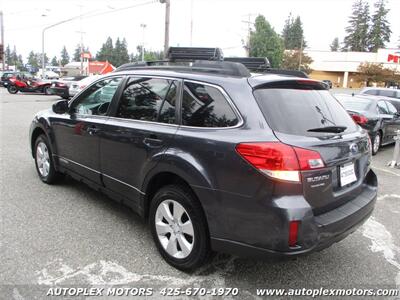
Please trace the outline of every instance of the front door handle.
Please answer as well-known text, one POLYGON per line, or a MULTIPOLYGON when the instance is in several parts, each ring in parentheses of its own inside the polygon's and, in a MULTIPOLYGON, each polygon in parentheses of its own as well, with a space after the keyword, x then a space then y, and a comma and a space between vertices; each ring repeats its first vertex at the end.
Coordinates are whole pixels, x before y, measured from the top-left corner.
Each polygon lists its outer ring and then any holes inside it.
POLYGON ((163 141, 155 136, 152 135, 149 137, 144 138, 143 143, 147 146, 153 148, 158 148, 162 146, 163 145, 163 141))
POLYGON ((97 134, 100 130, 99 128, 93 125, 91 126, 89 126, 86 131, 90 134, 88 135, 93 135, 97 134))

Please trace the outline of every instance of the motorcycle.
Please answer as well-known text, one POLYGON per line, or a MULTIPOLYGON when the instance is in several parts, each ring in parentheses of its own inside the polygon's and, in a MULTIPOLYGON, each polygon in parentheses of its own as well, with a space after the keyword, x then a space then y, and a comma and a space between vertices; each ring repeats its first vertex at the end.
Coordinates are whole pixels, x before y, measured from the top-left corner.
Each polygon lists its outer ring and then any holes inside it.
POLYGON ((47 95, 51 95, 49 89, 51 84, 50 82, 31 80, 26 80, 19 78, 14 77, 9 79, 9 84, 7 87, 8 92, 11 94, 15 94, 19 91, 21 92, 38 93, 42 93, 47 95))

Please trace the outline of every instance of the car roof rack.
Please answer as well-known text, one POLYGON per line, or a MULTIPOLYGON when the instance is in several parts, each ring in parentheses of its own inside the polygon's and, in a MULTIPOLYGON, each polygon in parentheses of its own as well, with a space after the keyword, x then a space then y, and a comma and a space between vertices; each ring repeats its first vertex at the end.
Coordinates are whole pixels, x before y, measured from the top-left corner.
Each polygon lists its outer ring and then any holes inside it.
POLYGON ((170 47, 167 53, 167 57, 170 61, 189 60, 202 60, 219 61, 223 61, 223 51, 219 48, 195 47, 170 47))
POLYGON ((268 60, 266 57, 232 57, 224 58, 221 48, 191 47, 170 47, 167 53, 167 59, 162 60, 128 63, 117 68, 115 72, 131 70, 147 69, 198 72, 217 74, 241 77, 251 77, 251 71, 256 72, 286 75, 287 76, 294 76, 304 78, 309 78, 304 72, 294 70, 272 69, 268 60))
POLYGON ((224 58, 224 61, 237 62, 243 64, 248 70, 257 72, 258 71, 262 71, 260 72, 267 70, 271 68, 269 60, 265 57, 228 57, 224 58))

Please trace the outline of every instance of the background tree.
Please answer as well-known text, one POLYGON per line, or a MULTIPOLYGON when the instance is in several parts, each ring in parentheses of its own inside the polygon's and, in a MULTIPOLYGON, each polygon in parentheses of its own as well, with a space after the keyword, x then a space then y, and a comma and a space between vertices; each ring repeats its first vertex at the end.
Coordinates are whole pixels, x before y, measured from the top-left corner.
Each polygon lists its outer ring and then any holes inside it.
MULTIPOLYGON (((78 43, 74 51, 74 53, 72 59, 72 61, 79 62, 81 58, 81 45, 79 44, 78 43)), ((82 49, 82 51, 85 52, 89 52, 89 48, 84 46, 83 44, 82 49)))
POLYGON ((282 32, 282 36, 284 47, 287 50, 292 50, 297 49, 304 48, 307 46, 305 41, 304 38, 303 26, 300 17, 298 16, 294 19, 290 13, 286 21, 282 32))
POLYGON ((7 65, 11 65, 11 52, 10 47, 8 44, 5 50, 4 57, 5 55, 5 62, 7 65))
POLYGON ((24 64, 23 58, 22 55, 18 55, 18 58, 16 64, 17 69, 21 71, 25 71, 27 70, 24 64))
POLYGON ((63 67, 64 66, 70 62, 70 60, 69 55, 65 46, 63 46, 61 53, 61 58, 60 63, 63 67))
POLYGON ((125 39, 125 37, 122 41, 118 38, 117 38, 114 49, 113 54, 113 61, 111 61, 112 64, 117 67, 125 63, 128 63, 129 61, 129 56, 127 47, 127 43, 125 39))
POLYGON ((108 37, 105 43, 103 43, 103 44, 96 56, 96 59, 100 61, 108 61, 112 63, 114 61, 113 52, 114 49, 113 42, 111 38, 112 37, 108 37))
POLYGON ((337 52, 339 49, 339 41, 338 37, 335 37, 330 45, 330 50, 334 52, 337 52))
POLYGON ((10 65, 16 66, 18 61, 18 56, 17 51, 15 46, 14 45, 13 49, 10 54, 10 65))
POLYGON ((255 31, 251 31, 250 36, 250 47, 249 52, 250 56, 259 57, 267 57, 270 62, 272 67, 275 68, 280 66, 282 61, 283 53, 283 43, 281 39, 270 24, 266 20, 264 16, 260 15, 255 19, 255 31))
POLYGON ((368 44, 369 36, 368 38, 369 24, 370 19, 369 14, 369 3, 362 0, 358 0, 353 3, 353 9, 352 14, 349 18, 349 25, 345 28, 346 34, 343 44, 344 44, 342 50, 345 51, 366 51, 368 48, 368 44))
POLYGON ((375 52, 380 48, 384 48, 386 43, 390 41, 391 32, 390 25, 389 20, 388 22, 387 15, 390 10, 385 8, 386 0, 378 0, 374 5, 375 11, 371 18, 372 22, 369 32, 368 43, 368 47, 370 51, 375 52))
POLYGON ((54 66, 58 66, 58 64, 59 66, 58 61, 56 56, 54 56, 51 61, 51 65, 54 66))
MULTIPOLYGON (((39 53, 34 54, 36 55, 39 66, 40 68, 42 65, 42 55, 43 54, 39 53)), ((44 59, 45 65, 47 65, 49 61, 49 59, 46 53, 44 55, 44 59)))
POLYGON ((36 54, 32 51, 31 50, 28 56, 27 63, 27 64, 31 65, 30 66, 38 68, 39 66, 38 58, 36 54))
POLYGON ((384 68, 382 63, 373 63, 363 62, 365 63, 361 63, 357 69, 357 73, 358 72, 355 76, 356 80, 360 81, 364 81, 366 84, 366 86, 370 86, 372 82, 378 83, 379 82, 383 82, 387 81, 392 74, 392 70, 387 68, 384 68))
POLYGON ((307 55, 303 52, 298 50, 287 50, 286 52, 285 50, 283 57, 282 65, 281 67, 288 70, 299 70, 300 58, 300 52, 301 54, 301 61, 300 70, 308 74, 309 74, 313 71, 312 70, 309 65, 314 61, 307 55))

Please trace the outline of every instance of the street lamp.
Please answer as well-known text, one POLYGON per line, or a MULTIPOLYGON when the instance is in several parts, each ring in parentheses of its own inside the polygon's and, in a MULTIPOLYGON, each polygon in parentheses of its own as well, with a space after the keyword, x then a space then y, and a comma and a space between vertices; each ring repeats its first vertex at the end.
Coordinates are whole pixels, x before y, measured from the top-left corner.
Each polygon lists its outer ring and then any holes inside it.
POLYGON ((142 51, 141 55, 142 53, 141 57, 142 56, 141 60, 144 61, 144 53, 145 49, 144 51, 145 37, 145 29, 147 25, 142 23, 143 24, 140 24, 141 29, 142 27, 142 51))
POLYGON ((165 20, 165 32, 164 51, 164 57, 166 57, 168 51, 169 45, 169 36, 170 18, 170 0, 159 0, 162 4, 166 3, 165 20))

